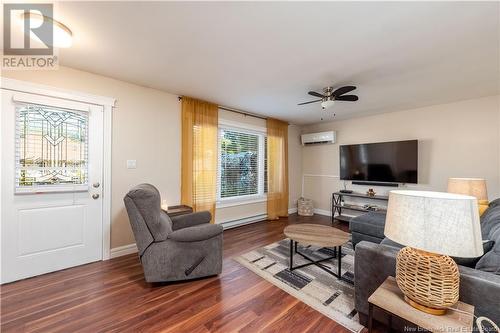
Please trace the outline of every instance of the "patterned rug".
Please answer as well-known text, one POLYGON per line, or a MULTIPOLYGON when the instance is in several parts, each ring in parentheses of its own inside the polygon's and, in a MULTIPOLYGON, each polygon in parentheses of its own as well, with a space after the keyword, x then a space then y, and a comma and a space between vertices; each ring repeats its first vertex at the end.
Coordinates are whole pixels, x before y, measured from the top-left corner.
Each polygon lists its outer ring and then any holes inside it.
MULTIPOLYGON (((309 266, 291 271, 289 269, 289 250, 290 242, 288 238, 276 243, 257 249, 235 258, 241 264, 268 281, 340 324, 354 332, 360 332, 363 328, 358 319, 358 315, 354 307, 354 286, 333 276, 314 265, 309 266)), ((341 270, 343 279, 353 281, 354 251, 350 242, 342 247, 342 257, 341 270)), ((298 250, 313 259, 319 260, 333 255, 333 249, 310 246, 301 246, 299 243, 298 250)), ((337 272, 337 259, 331 259, 321 263, 337 272)), ((299 255, 294 255, 294 267, 309 262, 299 255)))

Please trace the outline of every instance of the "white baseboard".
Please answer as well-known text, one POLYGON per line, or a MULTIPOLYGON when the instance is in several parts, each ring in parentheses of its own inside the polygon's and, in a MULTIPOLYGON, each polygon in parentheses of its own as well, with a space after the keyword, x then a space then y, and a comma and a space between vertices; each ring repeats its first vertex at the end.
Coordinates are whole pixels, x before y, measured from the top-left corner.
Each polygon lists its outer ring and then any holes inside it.
POLYGON ((327 216, 331 216, 331 211, 327 210, 319 209, 315 208, 314 211, 315 214, 327 216))
POLYGON ((288 214, 292 214, 297 213, 297 207, 293 207, 295 208, 289 208, 288 210, 288 214))
POLYGON ((137 247, 135 243, 131 244, 130 244, 113 248, 111 249, 110 254, 110 258, 114 258, 138 252, 138 251, 137 247))

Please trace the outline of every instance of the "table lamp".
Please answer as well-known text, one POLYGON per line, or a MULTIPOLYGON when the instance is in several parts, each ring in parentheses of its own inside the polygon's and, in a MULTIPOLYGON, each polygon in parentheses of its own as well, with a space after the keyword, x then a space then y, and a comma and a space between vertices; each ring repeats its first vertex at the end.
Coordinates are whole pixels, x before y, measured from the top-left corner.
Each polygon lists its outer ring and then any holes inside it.
POLYGON ((449 178, 448 183, 448 187, 447 192, 451 193, 469 195, 477 198, 478 202, 479 210, 480 217, 488 207, 488 200, 486 182, 484 179, 476 178, 449 178))
POLYGON ((161 209, 165 211, 168 211, 168 205, 167 200, 163 199, 161 201, 161 209))
POLYGON ((438 315, 445 314, 447 308, 453 305, 458 301, 459 293, 459 273, 457 265, 449 256, 464 257, 477 257, 483 254, 482 239, 476 197, 447 193, 423 191, 394 190, 390 192, 384 234, 390 239, 406 246, 398 253, 396 261, 396 280, 399 287, 405 296, 405 301, 414 307, 427 313, 438 315))

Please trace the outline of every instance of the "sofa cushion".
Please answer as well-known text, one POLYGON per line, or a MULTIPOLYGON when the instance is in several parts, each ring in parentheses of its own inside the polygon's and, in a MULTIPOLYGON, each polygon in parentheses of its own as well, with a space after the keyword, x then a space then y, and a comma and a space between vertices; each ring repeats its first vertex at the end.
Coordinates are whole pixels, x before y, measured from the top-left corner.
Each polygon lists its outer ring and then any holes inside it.
POLYGON ((491 208, 493 207, 500 206, 500 198, 498 198, 494 200, 489 203, 489 207, 491 208))
POLYGON ((161 200, 159 191, 151 184, 140 184, 131 189, 126 196, 130 198, 136 206, 148 228, 149 231, 156 242, 163 241, 167 239, 168 234, 172 232, 172 223, 169 217, 161 208, 161 200))
POLYGON ((352 218, 350 222, 350 231, 364 234, 368 235, 382 239, 384 238, 384 231, 386 214, 378 212, 368 212, 368 213, 352 218))
POLYGON ((354 247, 355 248, 358 243, 364 241, 370 242, 373 243, 378 244, 384 239, 377 237, 372 236, 365 234, 356 232, 352 232, 351 235, 352 239, 352 243, 354 247))
POLYGON ((482 238, 484 239, 496 240, 492 238, 493 229, 500 226, 500 199, 497 199, 490 203, 488 208, 481 217, 481 228, 482 238))
POLYGON ((389 246, 400 249, 404 247, 404 245, 398 243, 393 241, 386 237, 386 238, 383 239, 381 243, 383 245, 389 246))
POLYGON ((494 252, 495 251, 490 251, 487 255, 483 256, 478 262, 475 267, 475 269, 482 271, 489 272, 494 273, 492 274, 500 275, 500 253, 494 252))
POLYGON ((495 243, 490 251, 481 257, 481 258, 474 267, 479 270, 490 272, 500 275, 500 199, 496 199, 490 203, 488 208, 481 217, 481 227, 483 239, 493 240, 495 243))
POLYGON ((479 260, 493 248, 495 242, 492 240, 483 240, 483 255, 478 257, 469 258, 457 257, 452 257, 453 260, 459 265, 465 266, 469 267, 474 268, 479 260))
POLYGON ((492 249, 488 253, 484 254, 481 258, 477 263, 475 267, 476 269, 500 275, 500 223, 491 229, 490 236, 495 242, 492 249))

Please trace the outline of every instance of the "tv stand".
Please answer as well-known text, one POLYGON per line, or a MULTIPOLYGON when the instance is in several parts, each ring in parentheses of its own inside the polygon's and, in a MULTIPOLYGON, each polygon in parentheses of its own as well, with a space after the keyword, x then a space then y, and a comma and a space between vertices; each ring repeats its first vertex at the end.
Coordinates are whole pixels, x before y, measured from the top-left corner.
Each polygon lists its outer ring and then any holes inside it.
POLYGON ((374 210, 363 208, 362 206, 356 205, 347 204, 341 205, 342 200, 344 197, 348 197, 361 198, 372 201, 388 201, 388 196, 378 195, 373 196, 369 196, 365 194, 353 192, 351 193, 333 192, 332 195, 332 213, 331 222, 333 223, 335 219, 340 221, 349 222, 352 217, 348 216, 342 215, 342 210, 351 210, 355 211, 364 212, 376 211, 385 212, 385 209, 380 209, 374 210), (338 213, 337 217, 334 213, 338 213))

